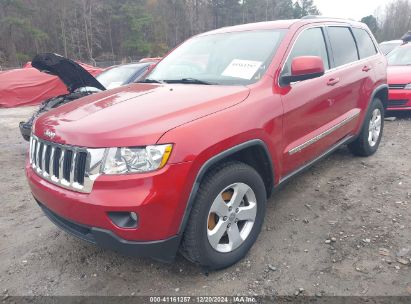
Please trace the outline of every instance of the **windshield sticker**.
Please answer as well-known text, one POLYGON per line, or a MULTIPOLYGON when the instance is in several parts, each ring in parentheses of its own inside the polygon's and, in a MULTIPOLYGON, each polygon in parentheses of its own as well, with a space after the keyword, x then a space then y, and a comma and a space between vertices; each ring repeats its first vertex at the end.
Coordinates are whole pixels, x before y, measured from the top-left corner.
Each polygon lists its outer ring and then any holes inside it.
POLYGON ((262 64, 262 62, 245 60, 234 59, 227 67, 222 74, 222 76, 225 76, 245 79, 250 80, 254 75, 260 67, 262 64))

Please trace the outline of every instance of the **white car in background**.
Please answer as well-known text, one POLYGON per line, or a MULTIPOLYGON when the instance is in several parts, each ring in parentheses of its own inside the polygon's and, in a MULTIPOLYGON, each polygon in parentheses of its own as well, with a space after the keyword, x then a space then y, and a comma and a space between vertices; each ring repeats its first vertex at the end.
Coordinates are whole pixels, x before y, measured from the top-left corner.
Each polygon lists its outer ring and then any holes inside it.
POLYGON ((389 41, 385 41, 379 44, 380 49, 384 55, 386 55, 396 48, 404 43, 404 41, 402 40, 393 40, 389 41))

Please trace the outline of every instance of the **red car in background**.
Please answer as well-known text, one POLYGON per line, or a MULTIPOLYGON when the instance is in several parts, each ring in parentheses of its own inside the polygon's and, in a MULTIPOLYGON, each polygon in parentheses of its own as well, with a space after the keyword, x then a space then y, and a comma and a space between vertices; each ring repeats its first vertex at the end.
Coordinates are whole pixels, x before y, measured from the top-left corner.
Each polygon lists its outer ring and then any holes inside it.
POLYGON ((387 76, 389 88, 389 98, 387 111, 411 110, 411 44, 405 44, 395 49, 387 56, 388 64, 387 76))

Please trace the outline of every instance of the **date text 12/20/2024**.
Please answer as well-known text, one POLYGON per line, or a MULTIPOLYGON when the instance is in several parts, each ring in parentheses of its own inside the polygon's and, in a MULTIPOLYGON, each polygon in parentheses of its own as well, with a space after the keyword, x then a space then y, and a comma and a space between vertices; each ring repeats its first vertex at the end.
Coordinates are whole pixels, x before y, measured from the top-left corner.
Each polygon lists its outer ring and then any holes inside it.
POLYGON ((149 300, 150 303, 256 303, 257 301, 256 297, 244 296, 197 296, 193 297, 189 296, 159 296, 157 297, 150 297, 149 300))

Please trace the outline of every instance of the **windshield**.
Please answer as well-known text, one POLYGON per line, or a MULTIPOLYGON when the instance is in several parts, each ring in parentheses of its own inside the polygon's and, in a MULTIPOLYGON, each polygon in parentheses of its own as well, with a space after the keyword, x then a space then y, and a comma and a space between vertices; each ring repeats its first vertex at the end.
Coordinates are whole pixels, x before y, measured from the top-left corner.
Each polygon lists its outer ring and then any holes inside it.
POLYGON ((399 47, 388 54, 387 58, 388 62, 388 65, 411 65, 411 46, 406 46, 402 47, 399 47))
POLYGON ((285 30, 265 30, 261 31, 235 32, 219 34, 212 34, 193 38, 184 43, 161 61, 147 78, 146 81, 160 81, 175 83, 215 84, 228 85, 243 85, 253 83, 259 80, 265 72, 268 67, 275 52, 284 34, 285 30))
POLYGON ((131 79, 135 74, 140 73, 149 66, 146 64, 134 64, 132 65, 126 65, 114 67, 107 70, 98 75, 96 78, 106 89, 112 89, 126 84, 135 79, 131 79))

